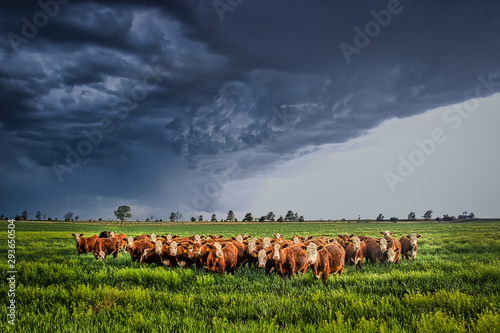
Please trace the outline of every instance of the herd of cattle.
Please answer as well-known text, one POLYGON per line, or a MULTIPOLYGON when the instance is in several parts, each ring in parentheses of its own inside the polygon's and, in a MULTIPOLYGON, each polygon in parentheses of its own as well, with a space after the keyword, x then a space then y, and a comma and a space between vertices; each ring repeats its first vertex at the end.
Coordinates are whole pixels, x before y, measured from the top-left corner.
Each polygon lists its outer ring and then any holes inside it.
POLYGON ((97 260, 104 260, 108 254, 117 258, 120 248, 129 253, 133 262, 163 266, 188 268, 194 265, 198 268, 204 268, 211 273, 234 273, 236 269, 244 265, 255 266, 265 269, 268 274, 274 271, 281 276, 292 276, 296 273, 304 273, 311 266, 315 278, 327 280, 330 274, 342 274, 345 263, 362 267, 363 259, 370 263, 398 263, 400 259, 416 259, 418 234, 410 234, 402 237, 398 240, 392 236, 392 232, 388 231, 380 232, 380 238, 344 234, 332 239, 322 236, 315 238, 311 236, 306 237, 296 235, 287 240, 280 234, 275 234, 273 238, 253 238, 247 235, 228 238, 218 235, 181 237, 174 235, 161 235, 158 239, 155 234, 144 234, 133 237, 104 231, 99 235, 85 238, 79 233, 72 234, 76 241, 78 254, 93 252, 97 260))

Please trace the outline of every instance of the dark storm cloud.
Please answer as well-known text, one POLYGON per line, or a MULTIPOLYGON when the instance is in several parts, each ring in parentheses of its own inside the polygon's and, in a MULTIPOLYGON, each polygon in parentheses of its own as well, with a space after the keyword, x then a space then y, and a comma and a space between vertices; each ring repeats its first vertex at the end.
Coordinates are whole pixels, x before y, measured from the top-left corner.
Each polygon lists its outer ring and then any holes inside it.
MULTIPOLYGON (((105 193, 108 197, 133 197, 134 188, 163 194, 162 200, 147 196, 153 207, 166 200, 179 200, 160 186, 177 186, 185 180, 183 197, 188 197, 194 183, 205 175, 225 169, 228 159, 239 163, 231 177, 245 177, 268 170, 276 164, 315 150, 322 144, 341 143, 361 135, 387 119, 414 115, 439 106, 464 101, 475 88, 478 74, 498 81, 500 50, 500 5, 494 1, 475 3, 465 1, 443 2, 399 2, 400 9, 370 42, 347 60, 340 47, 342 42, 355 45, 355 26, 364 30, 367 23, 375 20, 372 12, 387 10, 390 2, 274 1, 245 1, 219 16, 212 1, 128 1, 72 2, 58 7, 56 14, 31 37, 23 36, 23 17, 32 22, 35 14, 43 10, 36 1, 20 1, 3 6, 0 19, 4 33, 0 43, 2 64, 0 70, 1 100, 0 129, 4 145, 2 152, 2 180, 18 172, 20 179, 31 179, 36 175, 53 178, 48 182, 31 181, 40 186, 59 185, 62 193, 77 185, 83 194, 105 193), (104 119, 109 119, 113 127, 72 172, 65 173, 65 184, 59 184, 51 168, 54 161, 64 165, 68 146, 75 150, 80 142, 87 139, 83 133, 99 129, 104 119), (161 183, 156 180, 174 171, 178 176, 161 183), (10 33, 26 39, 14 46, 10 33), (187 165, 195 171, 184 170, 187 165)), ((7 193, 15 184, 1 182, 7 193)))

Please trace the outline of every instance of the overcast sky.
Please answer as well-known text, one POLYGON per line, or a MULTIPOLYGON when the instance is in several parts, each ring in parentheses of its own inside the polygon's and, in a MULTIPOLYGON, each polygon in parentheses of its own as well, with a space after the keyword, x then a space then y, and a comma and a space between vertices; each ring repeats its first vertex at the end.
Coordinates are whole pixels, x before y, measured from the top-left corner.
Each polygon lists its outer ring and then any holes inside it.
POLYGON ((290 209, 310 219, 374 218, 380 213, 405 219, 410 210, 421 216, 429 208, 439 215, 470 211, 481 217, 499 217, 498 188, 500 101, 500 5, 497 1, 368 1, 360 2, 279 0, 153 1, 131 1, 67 2, 60 0, 42 6, 36 1, 17 1, 0 8, 1 39, 0 44, 1 115, 0 120, 0 212, 12 217, 26 209, 32 219, 37 210, 59 220, 70 210, 83 219, 111 218, 118 205, 131 205, 134 220, 149 217, 167 219, 171 212, 181 211, 184 220, 196 215, 224 217, 231 208, 240 220, 247 211, 257 218, 273 210, 278 217, 290 209))

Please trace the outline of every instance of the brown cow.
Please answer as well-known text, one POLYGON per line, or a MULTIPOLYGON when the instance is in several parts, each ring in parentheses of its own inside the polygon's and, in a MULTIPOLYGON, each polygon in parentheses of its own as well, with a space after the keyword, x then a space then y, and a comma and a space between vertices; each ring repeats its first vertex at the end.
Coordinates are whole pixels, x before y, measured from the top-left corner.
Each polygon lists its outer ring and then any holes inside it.
POLYGON ((345 251, 343 247, 336 242, 333 242, 327 246, 322 245, 318 247, 316 244, 312 243, 307 246, 302 246, 302 248, 306 253, 308 264, 312 266, 314 276, 319 279, 327 280, 330 274, 334 274, 338 273, 341 277, 344 268, 345 260, 345 251))
POLYGON ((125 247, 125 251, 129 252, 131 256, 132 262, 138 261, 144 253, 145 248, 146 249, 150 249, 154 247, 150 240, 144 238, 134 241, 132 237, 130 235, 127 239, 127 243, 125 247))
POLYGON ((400 259, 401 253, 401 243, 396 239, 392 237, 386 237, 387 243, 387 250, 384 254, 384 258, 382 262, 388 261, 390 263, 398 263, 400 259))
POLYGON ((387 250, 388 244, 386 238, 375 239, 375 238, 359 236, 358 238, 366 243, 366 248, 363 254, 366 259, 366 261, 374 264, 378 262, 384 262, 384 254, 387 250))
POLYGON ((95 243, 93 252, 95 256, 95 259, 102 260, 106 259, 106 255, 113 255, 115 259, 118 257, 120 247, 120 243, 117 239, 113 238, 99 238, 95 243))
POLYGON ((238 249, 234 244, 229 242, 222 244, 215 242, 214 244, 205 244, 209 250, 208 259, 207 257, 208 271, 211 273, 223 273, 226 271, 233 274, 236 268, 238 255, 238 249))
POLYGON ((293 277, 294 273, 305 273, 308 267, 306 254, 303 252, 300 244, 291 246, 287 244, 283 245, 283 246, 279 243, 275 243, 273 247, 272 257, 274 260, 277 273, 282 277, 287 276, 293 277))
POLYGON ((340 245, 341 245, 345 248, 349 243, 350 241, 351 243, 353 236, 354 238, 354 234, 349 235, 348 233, 344 233, 343 235, 338 235, 337 239, 340 245))
POLYGON ((147 248, 141 256, 139 260, 140 265, 141 264, 145 263, 146 264, 155 264, 159 266, 163 266, 164 264, 161 255, 160 255, 156 252, 154 248, 147 248))
POLYGON ((117 239, 120 243, 120 248, 123 248, 125 252, 125 247, 127 243, 126 237, 127 237, 125 233, 115 234, 114 232, 110 232, 110 237, 117 239))
POLYGON ((266 272, 266 274, 269 274, 276 270, 275 264, 275 260, 272 257, 272 247, 268 247, 266 250, 262 249, 258 251, 257 256, 259 268, 264 268, 266 272))
POLYGON ((366 244, 364 241, 360 241, 358 237, 356 235, 346 247, 345 250, 345 262, 350 264, 351 265, 357 265, 357 267, 362 268, 363 257, 364 259, 363 253, 366 252, 366 244))
POLYGON ((82 238, 83 234, 75 233, 76 234, 72 234, 75 239, 76 243, 76 247, 79 255, 83 254, 81 253, 87 254, 93 250, 95 243, 99 237, 96 235, 90 237, 84 238, 83 236, 82 238))
POLYGON ((413 233, 408 235, 401 237, 400 241, 401 245, 401 255, 403 259, 409 259, 410 257, 414 260, 416 259, 417 253, 417 240, 421 235, 413 233))

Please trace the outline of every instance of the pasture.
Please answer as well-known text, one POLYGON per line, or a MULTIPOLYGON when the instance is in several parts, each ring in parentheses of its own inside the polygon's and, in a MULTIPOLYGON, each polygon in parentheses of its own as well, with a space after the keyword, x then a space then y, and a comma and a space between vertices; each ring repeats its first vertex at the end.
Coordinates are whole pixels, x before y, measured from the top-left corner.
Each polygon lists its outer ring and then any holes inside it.
MULTIPOLYGON (((0 309, 0 332, 269 332, 492 332, 500 330, 500 221, 462 223, 379 223, 375 222, 259 223, 188 223, 108 224, 73 222, 48 223, 16 222, 16 326, 8 325, 6 305, 0 309), (130 255, 122 250, 116 260, 109 256, 104 262, 96 261, 92 254, 78 256, 71 233, 84 233, 85 238, 103 230, 122 232, 132 236, 144 233, 191 235, 222 234, 226 237, 247 234, 257 237, 270 237, 277 231, 289 239, 293 234, 334 237, 345 232, 369 236, 379 236, 379 231, 391 230, 396 238, 413 232, 421 234, 416 261, 401 260, 397 265, 364 265, 361 270, 347 265, 341 278, 331 275, 326 283, 315 279, 311 272, 291 278, 281 278, 275 274, 267 275, 260 268, 241 268, 233 275, 211 275, 200 269, 170 268, 139 265, 131 262, 130 255)), ((7 222, 0 223, 1 291, 2 304, 8 303, 7 264, 7 222)))

